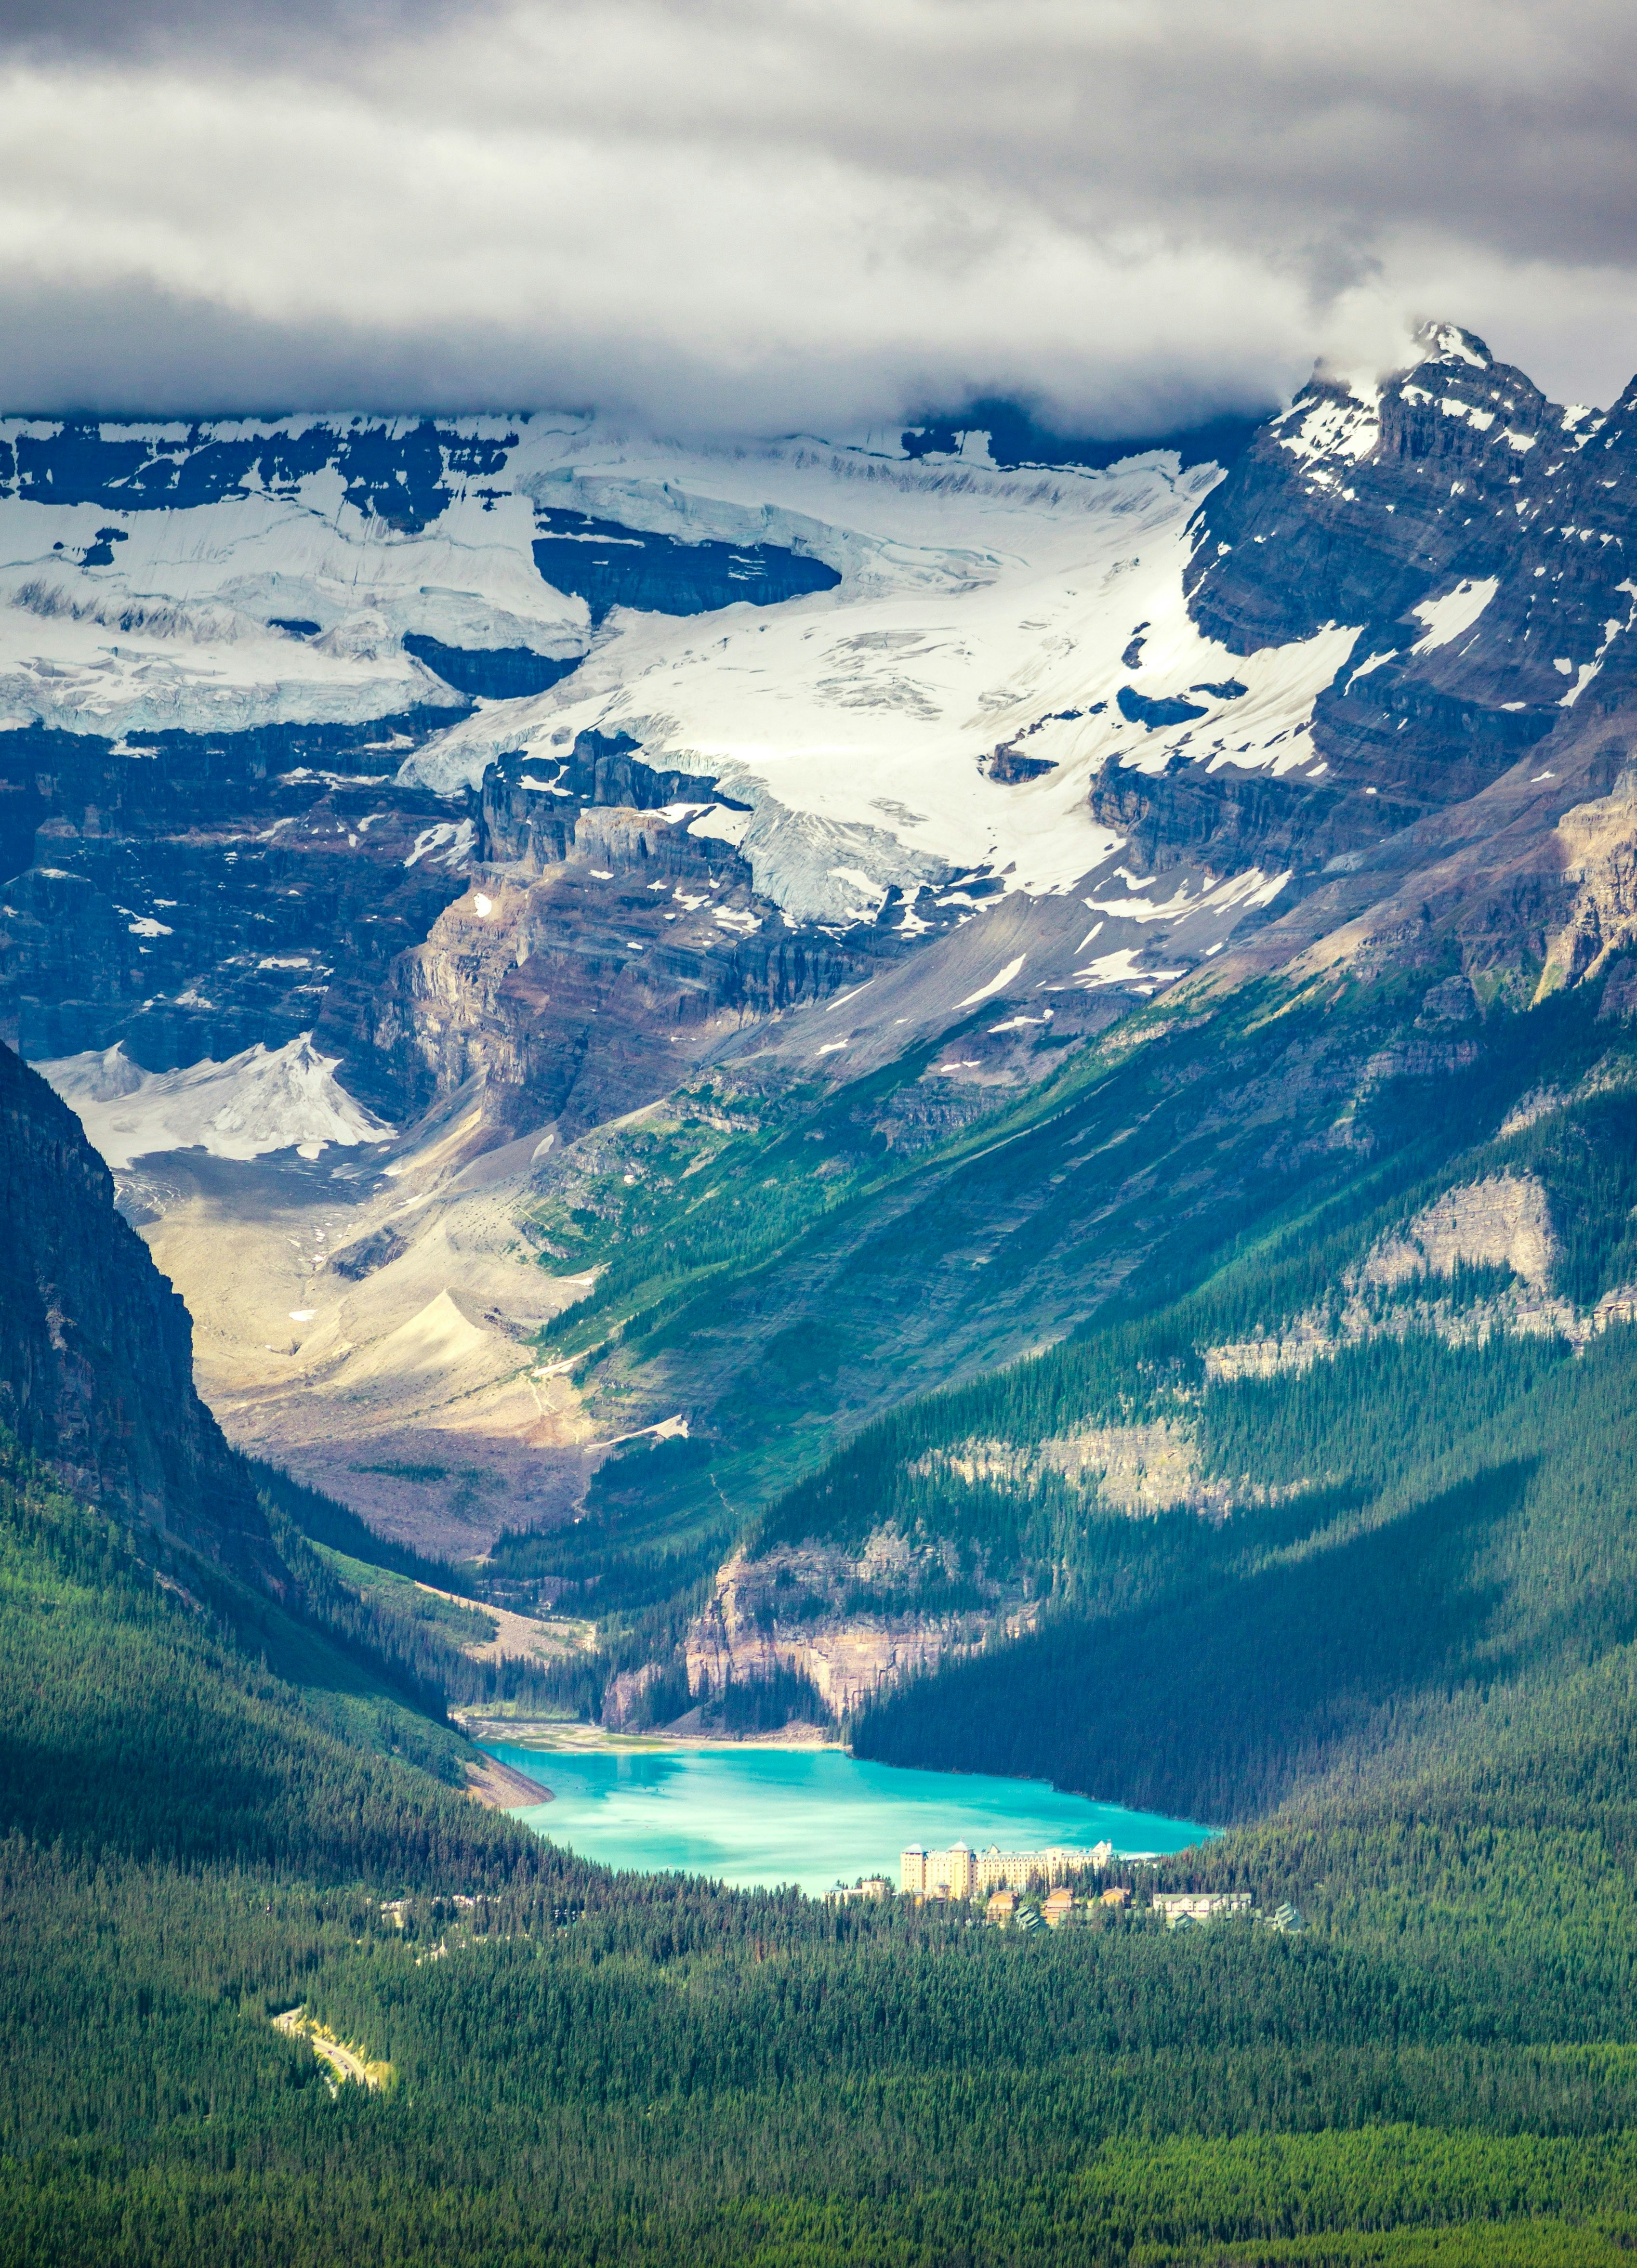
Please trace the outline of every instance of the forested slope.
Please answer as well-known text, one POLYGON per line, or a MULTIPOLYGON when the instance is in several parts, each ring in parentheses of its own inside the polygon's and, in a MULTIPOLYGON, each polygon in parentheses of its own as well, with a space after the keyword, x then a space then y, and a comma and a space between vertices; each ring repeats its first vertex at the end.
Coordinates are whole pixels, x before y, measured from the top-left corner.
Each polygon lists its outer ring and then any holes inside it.
MULTIPOLYGON (((1506 1021, 1435 1090, 1403 1075, 1368 1086, 1324 1171, 1281 1173, 1240 1212, 1155 1206, 1163 1253, 1093 1325, 1041 1357, 898 1412, 764 1511, 752 1541, 937 1532, 950 1594, 999 1578, 1032 1587, 1036 1631, 887 1697, 852 1728, 867 1754, 1018 1771, 1232 1822, 1230 1833, 1161 1870, 1125 1868, 1137 1905, 1057 1933, 991 1931, 959 1909, 846 1906, 588 1867, 460 1793, 465 1748, 439 1719, 461 1654, 357 1570, 359 1534, 266 1476, 259 1518, 281 1572, 267 1586, 115 1493, 90 1502, 34 1453, 7 1444, 0 1491, 0 2251, 29 2268, 119 2264, 745 2264, 1180 2262, 1614 2263, 1637 2241, 1637 1329, 1625 1314, 1633 1141, 1620 998, 1596 987, 1506 1021), (1264 1912, 1294 1900, 1307 1926, 1288 1935, 1245 1919, 1168 1933, 1145 1903, 1154 1881, 1244 1886, 1264 1912), (271 2017, 296 2007, 354 2051, 380 2084, 339 2083, 271 2017), (1180 1477, 1169 1505, 1144 1498, 1160 1470, 1180 1477)), ((580 1550, 618 1565, 620 1512, 641 1513, 639 1464, 615 1476, 580 1550)), ((1297 1002, 1275 1040, 1287 1067, 1316 1037, 1297 1002)), ((1151 1071, 1180 1143, 1200 1114, 1151 1071)))
POLYGON ((6 1653, 42 1696, 35 1712, 8 1682, 0 2005, 11 2048, 0 2080, 0 2217, 7 2260, 33 2263, 701 2262, 1320 2260, 1615 2262, 1637 2230, 1637 2069, 1628 2047, 1637 2002, 1626 1750, 1630 1670, 1584 1675, 1577 1714, 1517 1726, 1485 1766, 1424 1747, 1413 1785, 1334 1787, 1217 1845, 1194 1874, 1303 1897, 1310 1926, 1296 1938, 1237 1923, 1172 1936, 1139 1918, 1029 1938, 906 1907, 831 1911, 792 1894, 731 1895, 674 1877, 610 1877, 469 1805, 387 1751, 414 1736, 378 1697, 303 1692, 173 1593, 153 1595, 99 1521, 15 1475, 4 1493, 6 1653), (329 2084, 306 2047, 268 2020, 297 2002, 387 2075, 379 2090, 329 2084), (172 1770, 130 1771, 159 1747, 172 1770))

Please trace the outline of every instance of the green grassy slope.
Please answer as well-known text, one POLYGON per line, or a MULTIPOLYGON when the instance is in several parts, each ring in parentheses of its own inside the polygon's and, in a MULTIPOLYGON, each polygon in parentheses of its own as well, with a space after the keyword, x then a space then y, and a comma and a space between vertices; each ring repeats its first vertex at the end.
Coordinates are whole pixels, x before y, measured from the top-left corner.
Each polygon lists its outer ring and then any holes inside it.
MULTIPOLYGON (((602 1266, 594 1293, 546 1336, 546 1354, 576 1360, 593 1412, 614 1432, 685 1410, 696 1449, 654 1463, 639 1448, 565 1543, 502 1544, 491 1576, 517 1584, 568 1581, 575 1610, 597 1612, 608 1565, 640 1556, 675 1587, 708 1571, 759 1513, 873 1418, 1075 1332, 1112 1303, 1153 1302, 1207 1271, 1247 1233, 1368 1180, 1389 1189, 1477 1130, 1447 1124, 1446 1051, 1422 1049, 1399 1079, 1379 1071, 1419 1001, 1392 986, 1319 1004, 1257 987, 1200 1018, 1155 1004, 1066 1057, 1049 1079, 919 1152, 894 1148, 880 1129, 922 1067, 920 1057, 822 1098, 793 1089, 725 1137, 677 1113, 628 1131, 575 1235, 573 1263, 602 1266), (682 1160, 707 1136, 706 1163, 695 1174, 682 1160)), ((1523 1052, 1550 1061, 1558 1034, 1551 1015, 1530 1024, 1523 1052)))
MULTIPOLYGON (((1053 1588, 1113 1546, 1086 1529, 1080 1497, 1039 1476, 1027 1496, 937 1485, 918 1467, 969 1439, 1020 1446, 1148 1409, 1148 1383, 1131 1366, 1272 1327, 1327 1300, 1365 1249, 1453 1184, 1499 1172, 1538 1175, 1559 1219, 1563 1248, 1554 1290, 1584 1306, 1637 1270, 1629 1222, 1637 1142, 1637 1056, 1623 1024, 1599 1018, 1600 986, 1455 1029, 1419 1029, 1420 1005, 1442 975, 1441 965, 1364 987, 1339 976, 1321 994, 1268 983, 1191 1017, 1160 1005, 1069 1057, 1043 1086, 913 1158, 870 1147, 867 1097, 844 1089, 808 1123, 722 1140, 684 1223, 649 1189, 635 1226, 606 1225, 614 1262, 588 1308, 570 1313, 592 1403, 622 1422, 686 1410, 691 1440, 633 1446, 598 1474, 579 1523, 557 1535, 502 1539, 483 1579, 525 1605, 537 1590, 605 1620, 605 1669, 667 1654, 734 1543, 820 1537, 855 1544, 883 1521, 950 1537, 1022 1571, 1026 1589, 1053 1588), (849 1127, 851 1148, 817 1214, 788 1236, 782 1210, 763 1222, 773 1248, 735 1262, 764 1172, 817 1130, 837 1141, 849 1127), (714 1252, 710 1285, 672 1307, 671 1257, 714 1252), (1503 1138, 1497 1131, 1517 1105, 1551 1087, 1577 1099, 1503 1138), (1049 1351, 1007 1363, 1022 1344, 1049 1351)), ((1467 1270, 1447 1294, 1471 1304, 1501 1288, 1467 1270)))

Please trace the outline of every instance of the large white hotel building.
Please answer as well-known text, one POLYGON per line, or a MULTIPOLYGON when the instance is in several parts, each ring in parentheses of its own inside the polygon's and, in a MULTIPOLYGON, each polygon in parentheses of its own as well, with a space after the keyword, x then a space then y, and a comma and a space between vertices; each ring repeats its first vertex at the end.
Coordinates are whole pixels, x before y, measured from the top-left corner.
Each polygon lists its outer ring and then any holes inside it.
POLYGON ((1021 1891, 1039 1884, 1049 1886, 1074 1873, 1109 1867, 1115 1856, 1112 1843, 1105 1841, 1088 1850, 1058 1846, 1027 1852, 1003 1852, 994 1845, 978 1853, 962 1841, 944 1850, 929 1851, 917 1844, 901 1852, 901 1891, 906 1895, 970 1898, 1005 1887, 1021 1891))

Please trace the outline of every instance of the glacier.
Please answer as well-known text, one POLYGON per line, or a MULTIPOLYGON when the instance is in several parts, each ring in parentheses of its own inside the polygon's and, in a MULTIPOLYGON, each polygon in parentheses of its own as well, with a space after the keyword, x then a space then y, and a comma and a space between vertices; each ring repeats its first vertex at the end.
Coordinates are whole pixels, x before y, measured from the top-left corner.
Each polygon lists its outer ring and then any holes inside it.
POLYGON ((653 768, 697 777, 721 822, 737 822, 758 890, 797 921, 848 926, 903 893, 988 874, 1029 895, 1063 894, 1121 848, 1123 836, 1089 814, 1088 784, 1106 768, 1155 774, 1178 757, 1279 775, 1313 770, 1312 703, 1349 654, 1356 630, 1341 626, 1235 657, 1190 622, 1182 582, 1217 467, 1154 449, 1103 467, 996 466, 983 449, 931 450, 896 433, 698 446, 653 438, 594 415, 427 421, 326 418, 147 426, 0 424, 0 725, 104 736, 136 761, 159 735, 377 722, 402 736, 402 784, 458 798, 503 754, 549 761, 586 731, 629 736, 653 768))

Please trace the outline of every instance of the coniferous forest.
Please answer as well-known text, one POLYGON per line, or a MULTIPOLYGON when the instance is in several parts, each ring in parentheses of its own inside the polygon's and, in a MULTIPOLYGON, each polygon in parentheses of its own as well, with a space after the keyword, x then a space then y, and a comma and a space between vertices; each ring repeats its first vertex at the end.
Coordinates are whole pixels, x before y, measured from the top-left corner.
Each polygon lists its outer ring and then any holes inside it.
MULTIPOLYGON (((858 1755, 1010 1774, 1222 1823, 1227 1833, 1158 1867, 1116 1867, 1134 1898, 1062 1932, 995 1930, 962 1905, 823 1902, 589 1866, 469 1799, 451 1705, 505 1697, 544 1710, 576 1705, 558 1671, 472 1661, 461 1641, 485 1629, 479 1579, 417 1560, 269 1469, 252 1475, 282 1575, 272 1587, 114 1502, 97 1508, 8 1435, 0 1476, 1 2252, 17 2264, 666 2263, 1594 2263, 1625 2257, 1637 2232, 1637 1327, 1615 1318, 1589 1336, 1494 1326, 1515 1285, 1506 1268, 1456 1272, 1432 1307, 1387 1292, 1322 1361, 1232 1373, 1199 1348, 1324 1308, 1436 1189, 1500 1168, 1536 1172, 1560 1210, 1563 1297, 1583 1309, 1624 1277, 1632 1137, 1625 1102, 1597 1095, 1493 1149, 1420 1128, 1410 1169, 1244 1232, 1223 1262, 1011 1370, 911 1406, 768 1509, 760 1538, 889 1527, 946 1536, 959 1566, 1021 1568, 1042 1602, 1031 1633, 895 1689, 848 1728, 858 1755), (1134 1516, 1025 1458, 1029 1447, 1110 1419, 1190 1427, 1199 1484, 1230 1508, 1134 1516), (1242 1918, 1172 1933, 1148 1905, 1155 1887, 1246 1889, 1259 1917, 1294 1904, 1298 1932, 1242 1918), (973 1438, 1008 1440, 1024 1462, 985 1480, 950 1461, 973 1438), (312 2030, 353 2054, 370 2082, 337 2078, 312 2030), (415 1589, 416 1572, 467 1583, 470 1607, 415 1589)), ((806 1709, 794 1682, 740 1700, 738 1731, 806 1709)), ((643 1466, 621 1461, 596 1501, 640 1503, 643 1466)))

